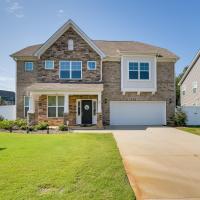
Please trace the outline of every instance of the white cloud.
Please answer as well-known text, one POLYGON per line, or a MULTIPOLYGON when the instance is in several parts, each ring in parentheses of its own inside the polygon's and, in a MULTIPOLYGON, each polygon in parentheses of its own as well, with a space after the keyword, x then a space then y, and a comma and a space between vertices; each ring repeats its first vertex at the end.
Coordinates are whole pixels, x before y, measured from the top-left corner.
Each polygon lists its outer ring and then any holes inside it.
POLYGON ((60 17, 62 17, 64 14, 64 10, 63 9, 59 9, 57 12, 57 16, 60 17))
POLYGON ((12 14, 16 17, 18 18, 22 18, 24 17, 23 10, 23 6, 21 6, 19 2, 11 0, 6 0, 7 6, 6 11, 11 14, 12 14))
POLYGON ((22 14, 16 14, 14 15, 18 18, 23 18, 24 16, 24 14, 20 13, 22 14))

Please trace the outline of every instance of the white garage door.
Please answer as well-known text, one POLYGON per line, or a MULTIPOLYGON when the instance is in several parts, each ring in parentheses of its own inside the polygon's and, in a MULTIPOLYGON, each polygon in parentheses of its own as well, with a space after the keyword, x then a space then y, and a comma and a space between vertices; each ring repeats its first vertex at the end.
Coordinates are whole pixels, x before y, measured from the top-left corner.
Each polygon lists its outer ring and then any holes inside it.
POLYGON ((150 101, 146 102, 140 101, 111 101, 110 104, 110 124, 113 125, 166 125, 166 102, 160 102, 150 101))

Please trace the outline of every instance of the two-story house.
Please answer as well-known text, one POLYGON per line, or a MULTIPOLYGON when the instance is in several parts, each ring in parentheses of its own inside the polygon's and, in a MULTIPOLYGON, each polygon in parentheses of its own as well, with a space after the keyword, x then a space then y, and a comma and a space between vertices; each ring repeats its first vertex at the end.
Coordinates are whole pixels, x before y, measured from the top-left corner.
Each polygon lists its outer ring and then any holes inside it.
POLYGON ((199 91, 200 83, 200 50, 195 56, 191 63, 187 69, 179 83, 180 87, 180 94, 181 102, 181 106, 200 106, 200 89, 199 91))
POLYGON ((59 29, 44 43, 27 47, 11 55, 17 63, 17 83, 16 92, 17 118, 24 118, 28 116, 29 121, 35 122, 42 121, 46 121, 51 125, 58 125, 68 121, 70 126, 94 124, 98 127, 105 125, 165 125, 170 122, 175 110, 175 86, 174 67, 178 57, 174 54, 166 49, 138 42, 128 41, 113 41, 91 40, 71 19, 59 29))

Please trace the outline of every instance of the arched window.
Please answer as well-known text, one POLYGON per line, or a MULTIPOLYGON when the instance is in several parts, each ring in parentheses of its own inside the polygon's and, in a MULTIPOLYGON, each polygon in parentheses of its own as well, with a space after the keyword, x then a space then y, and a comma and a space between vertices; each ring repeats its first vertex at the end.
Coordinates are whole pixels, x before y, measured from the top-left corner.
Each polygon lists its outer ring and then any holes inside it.
POLYGON ((72 51, 73 49, 74 51, 74 44, 72 39, 69 39, 68 42, 68 50, 72 51))

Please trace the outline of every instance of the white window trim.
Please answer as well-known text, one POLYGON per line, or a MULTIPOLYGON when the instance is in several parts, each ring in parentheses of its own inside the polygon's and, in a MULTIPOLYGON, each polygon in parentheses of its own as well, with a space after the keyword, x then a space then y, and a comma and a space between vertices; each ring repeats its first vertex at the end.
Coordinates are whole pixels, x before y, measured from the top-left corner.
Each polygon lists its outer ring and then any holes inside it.
MULTIPOLYGON (((151 79, 151 62, 147 61, 143 61, 133 60, 129 60, 128 63, 128 69, 127 67, 128 73, 127 72, 128 77, 128 81, 136 81, 139 82, 137 81, 141 82, 146 81, 150 81, 151 79), (149 65, 149 79, 140 79, 140 63, 148 63, 149 65), (129 76, 129 64, 131 63, 138 63, 138 79, 130 79, 129 76)), ((132 70, 130 71, 134 71, 136 70, 132 70)))
POLYGON ((62 60, 60 61, 59 62, 59 79, 64 80, 81 80, 82 78, 82 61, 74 61, 76 60, 72 61, 66 60, 62 60), (71 65, 72 62, 80 62, 81 64, 81 77, 79 78, 72 78, 72 74, 71 65), (70 64, 70 78, 61 78, 60 74, 61 70, 61 62, 69 62, 70 64))
POLYGON ((54 60, 45 60, 45 69, 48 70, 53 70, 54 68, 54 60), (53 63, 53 67, 51 68, 47 68, 46 64, 48 61, 52 61, 53 63))
MULTIPOLYGON (((64 109, 64 104, 63 106, 59 106, 58 103, 58 97, 60 96, 65 97, 62 95, 48 95, 47 98, 47 118, 62 118, 65 116, 61 117, 58 117, 58 109, 59 107, 63 107, 64 109), (48 104, 48 100, 49 96, 55 96, 56 98, 56 106, 49 106, 48 104), (51 107, 56 107, 56 116, 54 117, 49 117, 48 112, 48 108, 51 107)), ((65 101, 65 98, 64 99, 65 101)))
POLYGON ((96 70, 96 61, 94 61, 90 60, 92 61, 87 61, 87 68, 89 71, 93 71, 96 70), (89 67, 89 63, 91 63, 94 62, 95 64, 95 68, 94 69, 90 69, 89 67))
MULTIPOLYGON (((28 96, 24 96, 24 118, 28 116, 25 116, 25 108, 28 108, 26 107, 30 108, 30 97, 28 96), (27 106, 25 105, 25 101, 26 97, 29 97, 29 105, 27 106)), ((28 109, 27 113, 28 115, 28 111, 29 111, 28 109)))
POLYGON ((33 62, 31 61, 25 61, 24 66, 25 71, 28 72, 32 72, 33 70, 33 62), (31 70, 27 70, 26 65, 26 64, 30 64, 31 62, 32 66, 31 70))

